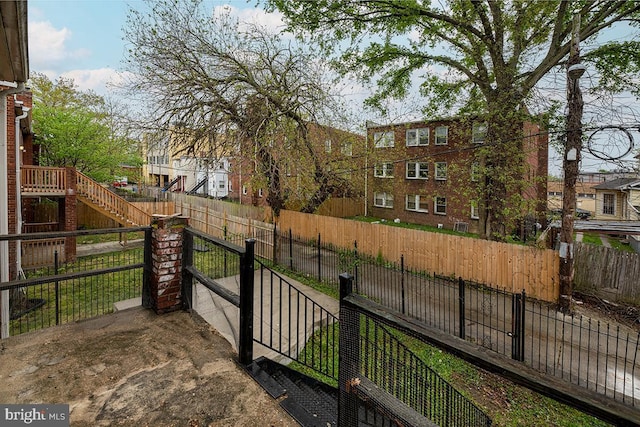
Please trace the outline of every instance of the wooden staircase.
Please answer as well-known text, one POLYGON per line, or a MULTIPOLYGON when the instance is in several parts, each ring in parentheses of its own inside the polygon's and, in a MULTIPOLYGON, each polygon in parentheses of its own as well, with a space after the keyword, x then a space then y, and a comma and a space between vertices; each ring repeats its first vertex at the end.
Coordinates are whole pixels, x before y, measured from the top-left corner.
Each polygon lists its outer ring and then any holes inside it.
POLYGON ((145 226, 151 224, 151 215, 126 200, 80 172, 76 171, 77 181, 77 197, 87 205, 124 226, 145 226))

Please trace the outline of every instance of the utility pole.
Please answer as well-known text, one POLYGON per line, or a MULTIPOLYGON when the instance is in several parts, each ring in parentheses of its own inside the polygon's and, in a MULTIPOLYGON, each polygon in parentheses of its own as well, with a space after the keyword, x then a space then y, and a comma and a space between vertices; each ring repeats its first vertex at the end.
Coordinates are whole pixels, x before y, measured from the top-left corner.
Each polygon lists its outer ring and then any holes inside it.
POLYGON ((563 163, 564 175, 562 222, 559 253, 560 257, 560 292, 559 307, 565 313, 573 313, 572 296, 574 272, 574 251, 573 242, 574 222, 576 206, 576 192, 575 187, 579 171, 579 164, 581 159, 582 141, 582 127, 583 101, 579 83, 579 79, 586 69, 580 62, 579 42, 580 24, 580 15, 574 15, 570 55, 567 64, 567 99, 568 105, 566 143, 563 163))

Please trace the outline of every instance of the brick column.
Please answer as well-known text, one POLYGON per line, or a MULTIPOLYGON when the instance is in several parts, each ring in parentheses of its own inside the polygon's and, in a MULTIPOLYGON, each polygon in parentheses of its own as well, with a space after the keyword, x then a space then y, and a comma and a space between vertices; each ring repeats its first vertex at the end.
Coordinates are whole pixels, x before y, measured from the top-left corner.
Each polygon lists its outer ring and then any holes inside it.
POLYGON ((182 250, 184 238, 184 229, 188 224, 188 218, 183 216, 154 216, 152 221, 151 242, 151 268, 149 282, 143 292, 143 306, 151 308, 158 314, 165 313, 181 309, 182 305, 181 287, 182 283, 182 250))
MULTIPOLYGON (((75 231, 77 228, 77 178, 75 168, 67 167, 65 171, 67 184, 66 193, 64 198, 59 201, 63 204, 59 211, 59 219, 60 225, 64 231, 75 231)), ((67 237, 65 240, 65 256, 64 260, 67 262, 73 262, 76 258, 76 237, 67 237)))

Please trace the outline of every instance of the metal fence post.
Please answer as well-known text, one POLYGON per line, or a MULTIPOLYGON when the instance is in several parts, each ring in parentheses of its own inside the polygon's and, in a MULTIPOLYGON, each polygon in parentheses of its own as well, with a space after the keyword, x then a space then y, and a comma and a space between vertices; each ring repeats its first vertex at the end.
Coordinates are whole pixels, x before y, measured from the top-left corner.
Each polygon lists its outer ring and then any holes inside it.
POLYGON ((249 365, 253 360, 253 322, 254 276, 254 258, 255 240, 248 238, 245 242, 245 253, 240 256, 240 302, 239 309, 240 313, 239 320, 239 343, 238 348, 240 363, 243 365, 249 365))
POLYGON ((181 290, 182 300, 182 306, 184 310, 189 310, 193 309, 193 276, 187 269, 193 265, 193 252, 194 254, 193 236, 189 231, 185 230, 183 237, 182 269, 182 286, 181 290))
POLYGON ((357 240, 354 240, 354 254, 355 262, 354 260, 355 265, 354 270, 354 278, 355 290, 357 294, 358 292, 358 280, 359 262, 358 251, 357 240))
POLYGON ((358 398, 351 389, 360 372, 360 342, 359 338, 360 328, 359 322, 360 316, 354 309, 348 307, 344 301, 353 291, 353 277, 347 273, 339 275, 340 287, 339 344, 339 362, 338 385, 339 389, 338 410, 338 427, 351 427, 358 424, 358 398))
POLYGON ((289 232, 289 254, 290 268, 293 272, 293 244, 292 231, 290 227, 289 232))
POLYGON ((144 259, 143 276, 142 299, 142 306, 148 308, 152 307, 151 294, 151 281, 152 259, 152 228, 145 229, 144 250, 144 259))
POLYGON ((525 333, 526 327, 525 323, 526 303, 526 293, 523 288, 521 298, 521 309, 520 332, 520 356, 519 361, 524 361, 525 343, 525 333))
POLYGON ((512 359, 516 360, 520 360, 521 356, 520 355, 520 336, 521 324, 520 326, 521 318, 521 294, 513 294, 512 299, 512 359))
POLYGON ((466 298, 465 291, 465 284, 463 279, 460 276, 458 280, 459 304, 459 338, 465 339, 466 332, 465 329, 465 296, 466 298))
MULTIPOLYGON (((55 307, 56 325, 59 325, 60 321, 60 311, 59 307, 60 303, 59 290, 59 282, 57 279, 55 282, 55 307)), ((59 269, 59 255, 57 249, 54 253, 54 275, 57 276, 59 269)))
POLYGON ((317 247, 317 254, 318 262, 317 260, 318 274, 318 281, 322 283, 321 270, 321 236, 322 235, 318 234, 317 247))
MULTIPOLYGON (((224 277, 228 277, 228 264, 227 251, 223 251, 223 263, 224 277)), ((226 223, 223 227, 223 240, 227 241, 228 237, 228 231, 226 223)))
POLYGON ((402 253, 401 256, 400 260, 401 272, 401 295, 402 313, 406 315, 405 304, 405 278, 404 261, 404 257, 402 253))
POLYGON ((273 244, 273 249, 272 258, 274 265, 277 265, 278 261, 278 243, 279 241, 278 236, 277 223, 274 223, 273 232, 272 242, 273 244))

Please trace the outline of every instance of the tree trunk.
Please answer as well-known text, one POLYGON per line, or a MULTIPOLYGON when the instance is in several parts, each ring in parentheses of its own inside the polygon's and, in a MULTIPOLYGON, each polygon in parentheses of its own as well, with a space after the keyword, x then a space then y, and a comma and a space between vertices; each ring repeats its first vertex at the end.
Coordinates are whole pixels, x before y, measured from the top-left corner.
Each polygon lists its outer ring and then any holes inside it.
POLYGON ((505 241, 510 234, 515 230, 518 219, 525 214, 521 196, 523 187, 525 154, 523 150, 523 135, 521 114, 513 103, 503 100, 494 104, 494 108, 489 107, 488 130, 485 147, 481 148, 481 157, 485 173, 482 191, 483 197, 483 205, 480 212, 481 226, 481 231, 484 238, 491 240, 505 241), (505 123, 499 126, 495 123, 505 123))

